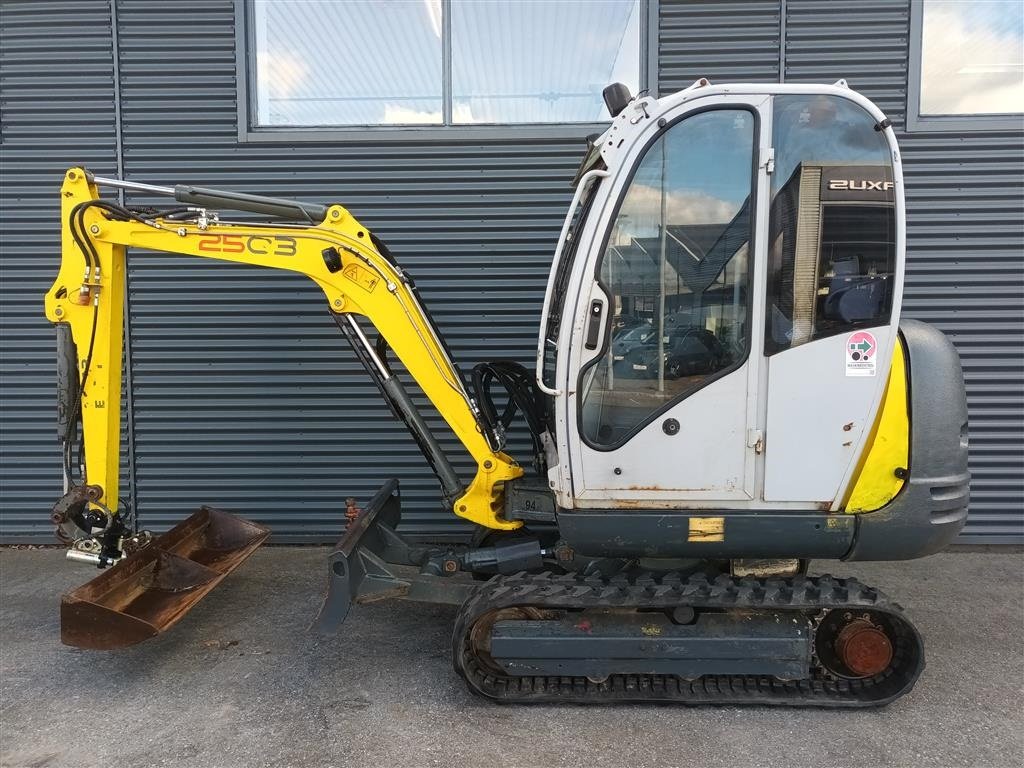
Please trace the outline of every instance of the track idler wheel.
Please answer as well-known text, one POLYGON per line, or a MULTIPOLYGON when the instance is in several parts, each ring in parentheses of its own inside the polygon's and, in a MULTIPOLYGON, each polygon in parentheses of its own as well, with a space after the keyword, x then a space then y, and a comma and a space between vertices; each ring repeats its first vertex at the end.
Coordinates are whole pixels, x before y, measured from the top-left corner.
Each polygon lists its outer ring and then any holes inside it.
POLYGON ((816 637, 816 651, 822 665, 830 672, 840 677, 851 679, 869 678, 884 672, 892 664, 894 653, 893 643, 886 629, 884 616, 872 612, 858 613, 831 611, 819 625, 816 637))
POLYGON ((849 669, 860 677, 869 677, 884 671, 891 662, 893 654, 892 644, 884 632, 869 621, 864 619, 851 621, 840 633, 836 641, 837 650, 840 658, 849 669))

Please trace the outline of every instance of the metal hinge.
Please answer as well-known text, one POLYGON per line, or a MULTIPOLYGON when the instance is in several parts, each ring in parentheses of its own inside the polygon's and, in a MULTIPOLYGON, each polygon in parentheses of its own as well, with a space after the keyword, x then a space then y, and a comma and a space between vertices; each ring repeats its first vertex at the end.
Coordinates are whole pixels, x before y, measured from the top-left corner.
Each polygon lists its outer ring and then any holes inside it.
POLYGON ((761 151, 759 167, 765 168, 767 174, 773 173, 775 166, 775 151, 773 147, 761 149, 761 151))
POLYGON ((762 430, 751 429, 747 431, 747 446, 754 449, 755 454, 759 455, 763 453, 764 449, 764 434, 762 430))

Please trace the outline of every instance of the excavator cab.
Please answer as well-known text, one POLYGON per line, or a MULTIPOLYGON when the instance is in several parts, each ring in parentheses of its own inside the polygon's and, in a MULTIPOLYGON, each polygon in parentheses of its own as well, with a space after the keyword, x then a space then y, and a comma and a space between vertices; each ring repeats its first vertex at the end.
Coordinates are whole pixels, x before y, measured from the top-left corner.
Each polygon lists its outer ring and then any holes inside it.
POLYGON ((551 397, 557 458, 546 477, 556 496, 559 532, 573 549, 607 556, 769 558, 907 558, 928 555, 949 543, 963 525, 967 511, 966 414, 959 360, 943 334, 923 324, 900 319, 905 263, 905 210, 901 158, 890 123, 874 104, 841 82, 831 86, 714 86, 700 80, 689 89, 658 100, 643 98, 626 102, 579 173, 573 212, 567 217, 547 290, 536 364, 542 390, 551 397), (910 370, 944 372, 914 378, 910 370), (937 401, 952 405, 942 412, 929 406, 937 401))
POLYGON ((60 427, 68 485, 53 514, 74 559, 113 568, 63 599, 63 640, 76 646, 108 648, 139 642, 168 628, 266 538, 263 527, 208 508, 154 539, 117 503, 122 285, 127 246, 297 271, 317 283, 341 332, 436 474, 445 506, 477 527, 469 545, 427 546, 402 536, 399 482, 390 479, 369 502, 348 500, 344 531, 327 564, 327 593, 313 628, 336 632, 354 604, 392 598, 461 604, 452 646, 456 669, 476 694, 507 701, 663 701, 861 706, 885 703, 911 689, 924 664, 923 644, 911 621, 883 593, 854 580, 806 576, 810 559, 887 560, 921 557, 949 544, 965 521, 968 495, 966 405, 957 352, 938 330, 900 317, 905 264, 905 207, 901 159, 891 124, 876 106, 841 82, 832 85, 712 85, 704 79, 669 97, 634 97, 619 83, 604 91, 612 122, 602 135, 590 138, 555 252, 542 307, 535 370, 509 360, 480 363, 467 374, 458 367, 400 261, 346 209, 188 186, 156 187, 69 170, 63 186, 63 267, 45 302, 60 339, 60 427), (394 370, 401 363, 477 465, 473 479, 461 478, 394 370), (101 199, 100 186, 175 198, 171 209, 133 208, 101 199), (532 461, 522 463, 505 452, 506 430, 522 417, 533 441, 532 461), (227 220, 224 209, 288 218, 291 224, 227 220), (74 434, 80 421, 84 432, 76 455, 74 434))
MULTIPOLYGON (((561 507, 572 510, 696 508, 841 510, 849 479, 868 442, 887 383, 897 335, 904 260, 903 204, 898 153, 881 116, 862 98, 843 88, 774 93, 702 86, 662 100, 640 99, 622 109, 601 149, 604 169, 590 171, 580 184, 579 205, 590 211, 556 266, 565 284, 552 290, 538 362, 565 428, 557 432, 559 455, 569 457, 552 477, 561 507), (618 345, 615 327, 650 327, 650 339, 618 345), (868 345, 863 352, 848 349, 858 341, 868 345)), ((894 493, 901 481, 887 478, 894 493)))

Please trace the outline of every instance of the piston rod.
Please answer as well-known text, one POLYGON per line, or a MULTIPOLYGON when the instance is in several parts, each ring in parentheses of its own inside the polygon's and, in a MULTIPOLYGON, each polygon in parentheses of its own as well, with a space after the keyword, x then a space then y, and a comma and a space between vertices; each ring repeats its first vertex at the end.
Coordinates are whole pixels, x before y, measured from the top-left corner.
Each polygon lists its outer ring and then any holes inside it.
POLYGON ((95 176, 91 176, 91 181, 97 185, 135 191, 146 192, 166 196, 175 197, 175 188, 128 181, 119 179, 95 176))
POLYGON ((98 176, 89 176, 90 180, 97 185, 172 197, 178 202, 210 208, 236 210, 262 214, 295 220, 307 220, 312 223, 317 224, 323 221, 327 214, 328 206, 285 199, 181 184, 172 187, 148 184, 98 176))

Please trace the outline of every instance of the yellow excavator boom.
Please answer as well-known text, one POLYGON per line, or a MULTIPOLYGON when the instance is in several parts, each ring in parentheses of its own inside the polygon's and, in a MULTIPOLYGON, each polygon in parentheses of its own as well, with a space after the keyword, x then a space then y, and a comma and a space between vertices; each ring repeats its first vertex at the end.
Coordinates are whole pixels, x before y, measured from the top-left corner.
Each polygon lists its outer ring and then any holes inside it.
POLYGON ((225 223, 203 211, 189 219, 149 218, 102 201, 93 175, 79 167, 67 170, 62 187, 62 239, 60 272, 45 299, 47 319, 71 327, 82 384, 79 395, 84 443, 85 487, 90 488, 89 505, 108 516, 118 509, 118 492, 125 258, 128 247, 229 261, 301 273, 319 285, 335 318, 361 336, 356 316, 369 319, 474 459, 477 469, 473 482, 451 496, 454 514, 491 529, 513 530, 523 524, 501 518, 503 482, 524 474, 517 462, 490 443, 475 405, 405 273, 379 249, 369 230, 341 205, 326 206, 323 220, 296 225, 237 222, 225 223))

